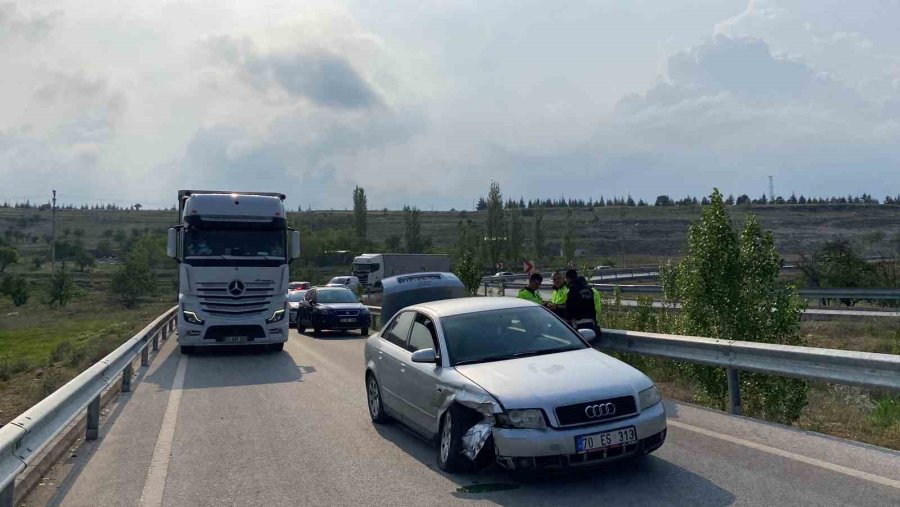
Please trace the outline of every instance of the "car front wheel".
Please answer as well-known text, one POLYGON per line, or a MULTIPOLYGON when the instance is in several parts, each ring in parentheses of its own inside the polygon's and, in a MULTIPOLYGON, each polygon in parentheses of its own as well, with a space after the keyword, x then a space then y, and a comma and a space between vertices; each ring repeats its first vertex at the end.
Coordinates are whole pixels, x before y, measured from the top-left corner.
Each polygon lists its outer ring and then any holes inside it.
POLYGON ((360 331, 362 336, 367 336, 369 333, 369 328, 367 327, 363 328, 362 327, 360 331))
POLYGON ((453 404, 446 412, 443 418, 439 435, 438 464, 442 471, 452 473, 465 472, 471 468, 472 462, 462 454, 462 436, 472 424, 472 416, 461 407, 453 404))

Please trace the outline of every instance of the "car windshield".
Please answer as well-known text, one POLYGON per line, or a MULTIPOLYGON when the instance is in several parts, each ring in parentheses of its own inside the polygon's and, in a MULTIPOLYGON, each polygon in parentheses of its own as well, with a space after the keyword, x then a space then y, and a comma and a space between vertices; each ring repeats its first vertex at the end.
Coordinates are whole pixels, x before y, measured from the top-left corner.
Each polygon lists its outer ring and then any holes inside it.
POLYGON ((349 290, 341 289, 339 290, 320 290, 317 294, 317 302, 326 304, 331 303, 359 303, 359 299, 349 290))
POLYGON ((303 298, 307 291, 303 290, 298 290, 300 291, 294 291, 288 294, 288 300, 291 302, 298 302, 302 301, 303 298))
POLYGON ((184 249, 186 257, 206 257, 215 256, 248 257, 276 257, 280 259, 285 259, 285 232, 280 230, 225 230, 191 229, 185 232, 184 239, 184 249))
POLYGON ((581 349, 588 347, 581 338, 552 314, 540 307, 524 307, 463 314, 442 318, 443 329, 451 365, 459 365, 501 360, 581 349))
POLYGON ((341 284, 341 285, 345 284, 350 280, 346 277, 336 277, 331 279, 329 283, 334 284, 341 284))

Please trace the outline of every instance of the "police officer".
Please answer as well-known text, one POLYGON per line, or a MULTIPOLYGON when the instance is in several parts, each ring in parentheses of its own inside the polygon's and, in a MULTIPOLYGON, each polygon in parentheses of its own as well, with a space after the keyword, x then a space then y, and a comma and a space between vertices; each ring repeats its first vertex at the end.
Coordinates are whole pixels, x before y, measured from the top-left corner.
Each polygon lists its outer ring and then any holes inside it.
POLYGON ((523 299, 539 304, 543 304, 543 300, 538 290, 542 284, 543 278, 540 273, 534 273, 530 275, 527 287, 522 289, 518 292, 517 297, 523 299))
POLYGON ((590 286, 585 278, 579 275, 575 269, 568 269, 565 276, 568 289, 566 304, 567 319, 575 329, 583 328, 593 329, 599 336, 599 323, 601 299, 599 292, 590 286))
POLYGON ((566 320, 565 306, 568 293, 568 288, 565 282, 563 275, 560 271, 555 271, 552 276, 552 283, 553 291, 549 302, 546 307, 562 318, 566 320))

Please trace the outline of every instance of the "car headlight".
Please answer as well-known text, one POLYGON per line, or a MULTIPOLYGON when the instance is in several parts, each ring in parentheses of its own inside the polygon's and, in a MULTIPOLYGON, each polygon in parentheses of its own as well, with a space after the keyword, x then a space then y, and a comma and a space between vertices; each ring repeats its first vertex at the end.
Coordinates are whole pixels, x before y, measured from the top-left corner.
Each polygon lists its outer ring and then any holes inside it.
POLYGON ((204 325, 204 320, 201 319, 195 312, 191 311, 183 310, 183 316, 185 321, 191 324, 200 325, 204 325))
POLYGON ((501 427, 528 429, 546 428, 546 421, 542 410, 538 409, 526 409, 522 410, 510 410, 496 415, 497 425, 501 427))
POLYGON ((651 407, 655 405, 661 401, 661 398, 657 389, 655 385, 647 389, 640 391, 639 396, 639 405, 641 410, 651 407))
POLYGON ((278 309, 280 310, 276 310, 270 318, 266 319, 266 323, 269 324, 281 321, 284 318, 285 314, 285 310, 283 309, 278 309))
POLYGON ((370 312, 371 311, 367 308, 365 307, 364 306, 360 312, 361 315, 368 315, 370 312))
POLYGON ((319 308, 317 312, 323 315, 328 315, 332 313, 332 310, 329 308, 319 308))

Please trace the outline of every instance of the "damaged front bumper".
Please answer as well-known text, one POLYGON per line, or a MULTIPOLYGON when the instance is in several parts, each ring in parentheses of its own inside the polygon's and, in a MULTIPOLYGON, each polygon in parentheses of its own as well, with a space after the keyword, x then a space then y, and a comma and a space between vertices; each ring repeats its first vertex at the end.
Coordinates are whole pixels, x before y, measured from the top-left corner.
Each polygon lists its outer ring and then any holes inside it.
POLYGON ((662 402, 646 409, 634 417, 602 424, 562 429, 551 428, 537 429, 514 429, 493 427, 491 430, 498 464, 508 469, 526 469, 557 468, 593 464, 597 462, 652 452, 661 446, 665 440, 667 427, 664 407, 662 402), (634 426, 639 440, 633 444, 585 454, 577 452, 575 441, 578 436, 613 430, 628 426, 634 426))

